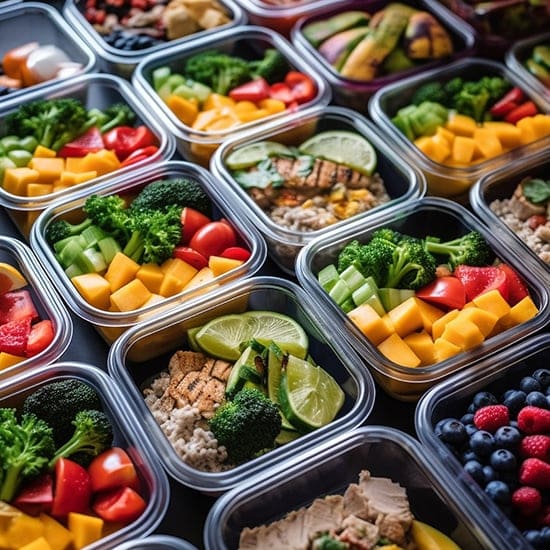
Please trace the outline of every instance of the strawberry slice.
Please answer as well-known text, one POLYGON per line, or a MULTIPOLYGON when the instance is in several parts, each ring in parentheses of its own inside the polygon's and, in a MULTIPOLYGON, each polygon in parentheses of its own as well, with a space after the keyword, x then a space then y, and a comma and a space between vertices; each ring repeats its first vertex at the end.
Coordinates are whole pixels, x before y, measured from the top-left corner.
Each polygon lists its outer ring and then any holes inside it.
POLYGON ((30 317, 22 320, 8 322, 0 326, 0 352, 5 352, 17 356, 24 357, 26 353, 27 343, 31 328, 31 322, 30 317))
POLYGON ((454 276, 461 280, 465 289, 467 301, 471 301, 476 297, 491 290, 496 289, 500 292, 503 297, 508 301, 508 281, 507 274, 502 270, 495 266, 478 267, 463 265, 458 265, 454 271, 454 276))
POLYGON ((99 129, 96 127, 92 127, 85 132, 85 133, 66 144, 58 151, 58 156, 63 157, 82 157, 89 153, 97 152, 105 148, 102 136, 99 129))
POLYGON ((8 323, 9 322, 28 318, 32 320, 38 319, 39 315, 34 305, 30 292, 27 290, 18 290, 5 293, 0 296, 0 324, 8 323))
POLYGON ((26 355, 29 357, 36 355, 48 347, 53 340, 55 335, 54 329, 52 321, 48 319, 45 319, 31 326, 32 327, 28 339, 26 351, 26 355))
POLYGON ((508 264, 501 264, 497 267, 506 274, 508 290, 508 303, 513 306, 530 294, 525 284, 521 279, 517 272, 508 264))

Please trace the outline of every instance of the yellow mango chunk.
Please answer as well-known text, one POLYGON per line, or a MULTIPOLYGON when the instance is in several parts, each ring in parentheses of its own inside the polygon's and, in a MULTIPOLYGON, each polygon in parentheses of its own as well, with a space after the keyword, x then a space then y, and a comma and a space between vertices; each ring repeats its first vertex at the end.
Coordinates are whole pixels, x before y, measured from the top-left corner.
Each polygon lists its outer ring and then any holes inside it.
POLYGON ((435 135, 440 137, 446 140, 447 144, 452 147, 455 137, 454 133, 443 126, 438 126, 435 135))
POLYGON ((445 534, 431 526, 417 520, 412 521, 411 531, 412 537, 417 546, 418 550, 461 550, 457 544, 445 534))
MULTIPOLYGON (((83 157, 80 166, 81 170, 71 170, 73 171, 87 172, 92 171, 96 171, 98 176, 102 176, 103 175, 119 169, 121 164, 115 153, 111 150, 104 149, 99 151, 89 153, 83 157)), ((67 167, 70 171, 71 169, 67 167)))
POLYGON ((449 117, 444 127, 456 135, 472 137, 477 127, 475 120, 471 117, 457 113, 450 113, 449 117))
POLYGON ((5 538, 6 546, 9 548, 19 548, 34 541, 36 539, 43 536, 43 525, 39 519, 23 513, 18 515, 12 516, 6 530, 2 533, 5 538))
POLYGON ((478 326, 471 321, 459 316, 447 323, 443 332, 441 338, 446 340, 454 344, 459 347, 464 351, 471 349, 481 344, 485 338, 478 326))
POLYGON ((534 121, 533 117, 524 117, 517 122, 516 127, 521 131, 520 139, 520 143, 523 145, 533 142, 537 139, 537 132, 535 129, 534 121))
POLYGON ((84 172, 75 172, 64 170, 60 176, 60 183, 68 186, 77 185, 93 179, 97 177, 97 173, 95 170, 84 172))
POLYGON ((430 335, 424 330, 418 332, 414 332, 404 337, 404 341, 421 360, 421 365, 430 365, 438 361, 436 356, 434 343, 430 335))
POLYGON ((27 190, 26 195, 30 197, 38 196, 42 196, 50 194, 54 191, 54 187, 53 183, 28 183, 27 186, 27 190))
POLYGON ((277 99, 270 98, 266 98, 259 101, 258 104, 261 109, 265 109, 269 114, 273 114, 285 111, 286 107, 285 103, 277 99))
POLYGON ((137 273, 140 268, 140 264, 139 264, 122 252, 118 251, 115 255, 109 265, 104 275, 105 279, 110 283, 111 292, 114 292, 134 279, 137 273))
POLYGON ((473 138, 477 149, 482 155, 486 159, 492 158, 503 153, 503 149, 502 145, 497 136, 492 130, 484 127, 479 127, 474 130, 473 138))
POLYGON ((465 319, 474 323, 479 329, 485 338, 492 332, 499 318, 492 312, 477 307, 473 304, 467 304, 460 312, 458 318, 465 319))
POLYGON ((134 279, 129 282, 115 291, 110 296, 110 301, 116 311, 131 311, 140 308, 148 301, 151 296, 151 292, 147 288, 139 279, 134 279))
POLYGON ((188 263, 178 258, 171 258, 161 264, 161 267, 166 276, 168 273, 180 281, 180 287, 183 288, 197 272, 197 269, 188 263))
POLYGON ((37 170, 27 167, 20 167, 18 168, 8 168, 4 171, 3 188, 8 192, 17 195, 25 196, 27 193, 27 185, 30 183, 36 183, 39 177, 39 173, 37 170))
POLYGON ((97 273, 88 273, 74 276, 71 280, 82 297, 91 305, 97 308, 106 310, 109 306, 109 300, 111 292, 110 283, 101 275, 97 273))
POLYGON ((544 136, 550 135, 550 115, 546 114, 539 113, 539 114, 532 116, 532 124, 533 130, 537 138, 546 137, 544 136))
POLYGON ((482 294, 472 300, 475 306, 492 313, 496 315, 499 320, 510 312, 510 306, 497 289, 494 289, 490 291, 482 294))
POLYGON ((461 163, 467 164, 471 162, 473 158, 476 146, 473 138, 459 135, 454 139, 452 147, 452 160, 461 163))
POLYGON ((254 111, 248 111, 237 114, 239 121, 243 123, 249 122, 260 119, 265 118, 272 114, 272 112, 266 109, 258 109, 254 111))
POLYGON ((61 173, 65 168, 65 162, 63 158, 59 157, 50 158, 46 157, 33 157, 29 163, 28 167, 38 171, 39 175, 37 181, 39 183, 51 183, 60 178, 61 173))
POLYGON ((445 329, 445 325, 452 320, 458 316, 460 310, 454 309, 449 311, 437 319, 432 323, 431 333, 434 341, 440 337, 445 329))
POLYGON ((514 124, 503 121, 487 121, 482 125, 486 128, 490 129, 497 137, 504 148, 510 149, 521 145, 521 130, 514 124))
POLYGON ((403 339, 396 333, 394 333, 377 345, 377 349, 388 359, 402 366, 414 368, 420 366, 421 362, 420 358, 416 355, 403 339))
POLYGON ((73 537, 73 545, 76 550, 79 550, 88 545, 93 543, 102 538, 102 533, 104 522, 101 518, 83 514, 72 512, 68 514, 68 527, 73 537))
POLYGON ((5 352, 0 352, 0 371, 15 365, 22 361, 23 361, 27 358, 18 356, 5 352))
POLYGON ((85 157, 66 157, 65 162, 65 171, 70 172, 76 173, 87 172, 83 167, 85 164, 85 157))
POLYGON ((181 292, 184 286, 179 278, 171 273, 165 273, 159 289, 159 294, 164 297, 169 297, 181 292))
POLYGON ((418 299, 412 296, 394 308, 387 312, 395 331, 399 336, 403 337, 412 332, 423 328, 423 321, 420 309, 418 305, 418 299))
POLYGON ((52 546, 50 545, 45 537, 42 536, 37 538, 33 541, 18 548, 18 550, 53 550, 52 546))
POLYGON ((377 345, 390 336, 394 331, 388 316, 381 317, 372 306, 367 303, 364 303, 347 313, 348 317, 354 322, 362 333, 375 345, 377 345))
POLYGON ((151 263, 146 264, 142 264, 134 276, 138 279, 141 280, 144 285, 153 293, 159 294, 161 285, 164 277, 164 273, 159 265, 151 263))
POLYGON ((235 269, 244 263, 242 260, 239 260, 217 256, 211 255, 208 260, 208 266, 212 271, 215 277, 223 274, 231 270, 235 269))
MULTIPOLYGON (((184 286, 182 290, 188 290, 203 284, 204 283, 213 280, 216 276, 213 271, 210 267, 204 267, 198 271, 188 283, 184 286)), ((212 287, 208 287, 208 291, 209 289, 212 287)))
POLYGON ((443 338, 438 338, 434 340, 434 345, 435 353, 438 362, 443 361, 456 355, 462 351, 460 347, 448 340, 443 338))
POLYGON ((51 149, 39 144, 35 149, 33 153, 33 157, 42 158, 53 158, 57 156, 57 152, 55 150, 51 149))
POLYGON ((166 100, 167 105, 180 121, 189 126, 193 124, 199 112, 197 101, 181 97, 172 93, 166 100))
POLYGON ((215 93, 210 93, 207 98, 203 104, 203 112, 226 106, 230 107, 234 107, 236 102, 228 96, 223 95, 215 93))
POLYGON ((417 305, 419 309, 422 320, 423 327, 425 331, 430 335, 432 331, 432 326, 434 322, 445 314, 445 311, 421 299, 417 299, 417 305))
POLYGON ((46 514, 42 514, 39 516, 44 528, 44 537, 54 550, 65 550, 71 544, 73 537, 69 530, 59 522, 52 517, 46 514))
POLYGON ((517 325, 527 321, 535 317, 538 313, 538 308, 530 296, 526 296, 516 304, 511 307, 510 311, 499 320, 499 323, 503 330, 517 325))

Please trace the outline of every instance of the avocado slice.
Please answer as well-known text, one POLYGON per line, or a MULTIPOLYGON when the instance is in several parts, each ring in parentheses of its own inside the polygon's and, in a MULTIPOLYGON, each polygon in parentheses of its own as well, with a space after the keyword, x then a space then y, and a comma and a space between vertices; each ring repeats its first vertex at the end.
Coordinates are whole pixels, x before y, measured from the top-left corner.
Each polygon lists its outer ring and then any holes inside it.
POLYGON ((356 10, 349 10, 336 15, 327 19, 312 22, 304 26, 302 31, 306 39, 315 47, 316 47, 324 41, 333 35, 342 31, 358 26, 368 24, 371 15, 368 12, 356 10))

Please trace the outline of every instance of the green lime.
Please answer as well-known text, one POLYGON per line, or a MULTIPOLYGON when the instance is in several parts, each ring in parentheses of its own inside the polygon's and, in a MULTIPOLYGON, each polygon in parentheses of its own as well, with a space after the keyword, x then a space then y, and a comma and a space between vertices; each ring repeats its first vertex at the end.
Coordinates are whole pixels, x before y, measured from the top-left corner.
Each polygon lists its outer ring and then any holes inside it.
POLYGON ((284 360, 284 353, 280 347, 272 341, 268 346, 267 365, 267 383, 268 395, 272 402, 279 404, 279 389, 281 377, 283 360, 284 360))
POLYGON ((284 415, 299 431, 308 432, 326 425, 332 421, 343 405, 345 396, 343 391, 331 375, 320 367, 314 365, 307 361, 290 355, 285 369, 282 375, 279 396, 281 408, 284 415))
POLYGON ((225 165, 232 170, 241 170, 255 165, 270 156, 277 155, 288 155, 292 153, 286 146, 278 142, 266 141, 261 141, 238 148, 229 154, 225 160, 225 165))
POLYGON ((336 163, 345 165, 365 175, 372 175, 376 167, 377 161, 376 153, 370 142, 360 135, 351 131, 339 130, 327 131, 317 134, 300 145, 299 149, 302 153, 322 158, 336 163))

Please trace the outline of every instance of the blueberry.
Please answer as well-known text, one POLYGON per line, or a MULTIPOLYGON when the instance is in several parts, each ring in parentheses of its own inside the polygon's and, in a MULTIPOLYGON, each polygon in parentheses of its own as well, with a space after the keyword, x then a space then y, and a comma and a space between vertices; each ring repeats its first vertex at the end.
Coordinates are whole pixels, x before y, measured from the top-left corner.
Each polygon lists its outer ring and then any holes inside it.
POLYGON ((476 460, 470 460, 463 465, 464 471, 468 473, 478 484, 483 485, 485 480, 482 464, 476 460))
POLYGON ((526 395, 527 395, 524 391, 518 390, 511 390, 508 392, 506 392, 503 400, 503 404, 508 407, 511 414, 515 414, 521 410, 525 404, 526 395))
POLYGON ((460 458, 461 463, 464 464, 469 461, 479 461, 480 457, 473 451, 470 449, 461 453, 460 458))
POLYGON ((498 404, 498 401, 494 394, 486 391, 482 391, 475 394, 473 398, 472 403, 474 407, 474 411, 480 408, 485 406, 494 404, 498 404))
POLYGON ((473 433, 474 433, 478 431, 478 429, 473 423, 471 424, 466 424, 465 426, 466 432, 469 438, 473 433))
POLYGON ((474 414, 472 413, 467 413, 461 417, 460 420, 464 425, 471 424, 473 423, 474 418, 474 414))
POLYGON ((548 408, 548 403, 547 396, 540 391, 532 391, 527 394, 525 402, 527 406, 528 405, 543 408, 548 408))
POLYGON ((549 369, 541 368, 542 369, 537 369, 532 375, 532 377, 536 379, 538 381, 542 388, 546 388, 550 386, 550 371, 549 369))
POLYGON ((536 548, 544 548, 544 540, 541 531, 533 529, 532 530, 524 531, 523 535, 529 544, 536 548))
POLYGON ((486 485, 485 490, 486 494, 497 504, 508 504, 511 499, 511 493, 509 488, 506 483, 498 480, 495 480, 490 482, 486 485))
POLYGON ((439 437, 441 433, 441 428, 446 422, 457 419, 451 417, 447 417, 440 420, 436 423, 434 427, 434 431, 435 435, 439 437))
POLYGON ((490 462, 493 467, 496 471, 511 471, 515 469, 517 465, 517 461, 515 455, 507 449, 497 449, 491 454, 490 458, 490 462))
POLYGON ((528 393, 532 391, 540 391, 541 387, 540 383, 534 378, 530 376, 525 376, 527 377, 522 378, 519 385, 520 389, 525 392, 528 393))
POLYGON ((443 441, 454 445, 459 446, 466 442, 468 438, 465 427, 459 420, 453 419, 449 419, 440 426, 440 431, 439 438, 443 441))
POLYGON ((489 465, 485 465, 484 467, 483 465, 483 471, 485 484, 486 486, 489 482, 497 480, 497 474, 493 468, 489 465))
POLYGON ((522 438, 520 431, 516 427, 508 426, 503 426, 498 428, 494 435, 495 445, 500 448, 511 449, 515 449, 520 442, 522 438))
POLYGON ((113 47, 117 48, 118 49, 123 49, 125 44, 126 44, 126 40, 124 37, 120 37, 116 39, 115 39, 113 43, 112 42, 113 47))
POLYGON ((478 430, 478 431, 471 435, 469 441, 470 448, 477 454, 482 457, 490 455, 494 448, 494 440, 493 435, 486 431, 482 430, 478 430))
POLYGON ((543 542, 546 548, 550 547, 550 526, 545 526, 540 530, 543 540, 543 542))

